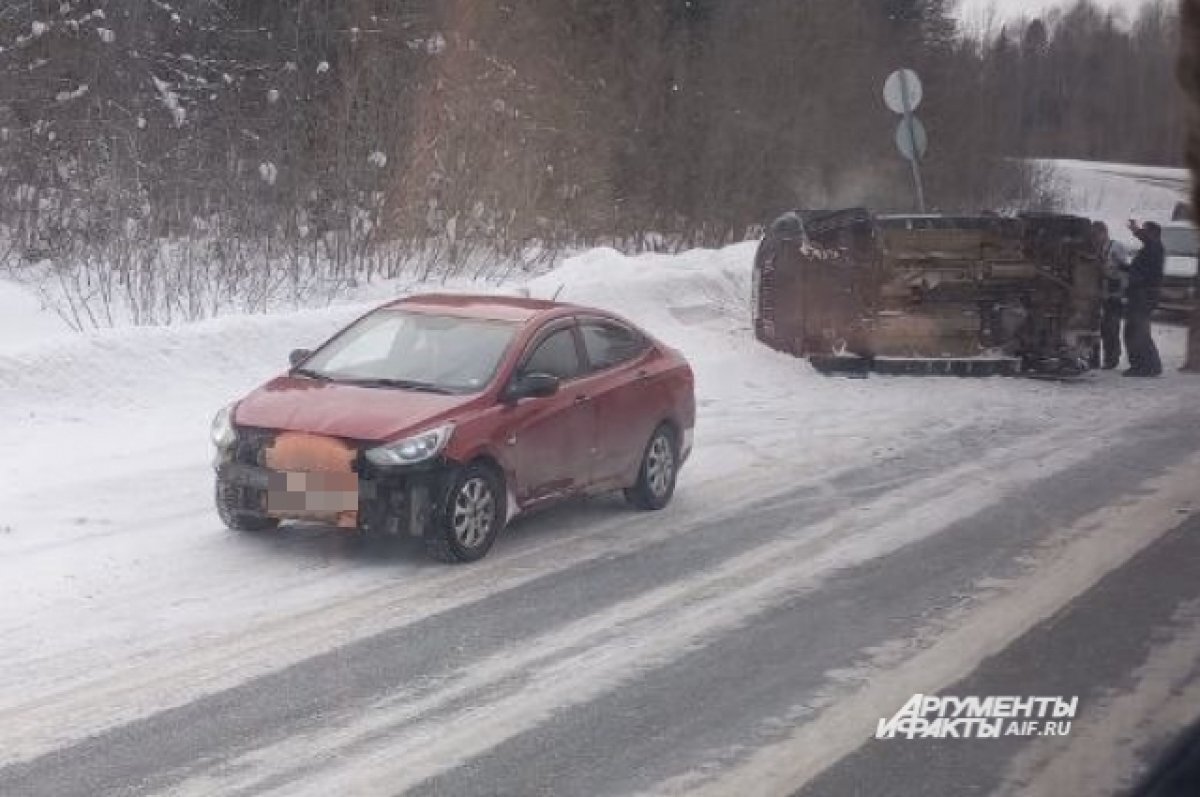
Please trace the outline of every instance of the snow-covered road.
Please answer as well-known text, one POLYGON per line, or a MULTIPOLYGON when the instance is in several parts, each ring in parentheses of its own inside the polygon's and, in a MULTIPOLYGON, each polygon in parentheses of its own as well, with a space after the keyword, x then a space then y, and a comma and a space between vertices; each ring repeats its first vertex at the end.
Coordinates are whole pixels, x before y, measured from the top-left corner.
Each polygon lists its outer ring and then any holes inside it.
MULTIPOLYGON (((280 369, 290 348, 316 342, 362 309, 352 306, 272 317, 222 319, 189 327, 114 331, 0 349, 0 641, 0 794, 326 794, 579 795, 649 793, 786 794, 809 781, 818 790, 847 776, 837 762, 868 755, 863 783, 889 786, 866 740, 911 694, 949 687, 1089 593, 1099 580, 1167 543, 1200 507, 1200 380, 1175 373, 1152 383, 1106 374, 1072 385, 1012 380, 827 380, 754 342, 748 328, 750 244, 724 250, 628 259, 607 251, 590 252, 528 286, 531 293, 616 308, 684 350, 696 365, 700 403, 697 451, 669 512, 645 517, 607 499, 559 509, 516 523, 485 563, 461 569, 434 565, 406 545, 357 545, 329 529, 297 527, 263 537, 225 532, 212 510, 207 425, 215 408, 280 369)), ((1157 606, 1116 660, 1118 675, 1079 679, 1084 719, 1095 723, 1108 703, 1152 709, 1162 698, 1141 698, 1135 672, 1154 653, 1180 672, 1181 635, 1195 632, 1195 615, 1179 614, 1200 589, 1192 584, 1172 606, 1157 606)), ((1008 745, 1009 780, 1041 778, 1046 756, 1008 745)), ((1159 330, 1169 361, 1181 357, 1182 334, 1159 330)), ((1006 763, 976 772, 987 788, 1001 788, 1006 763)))

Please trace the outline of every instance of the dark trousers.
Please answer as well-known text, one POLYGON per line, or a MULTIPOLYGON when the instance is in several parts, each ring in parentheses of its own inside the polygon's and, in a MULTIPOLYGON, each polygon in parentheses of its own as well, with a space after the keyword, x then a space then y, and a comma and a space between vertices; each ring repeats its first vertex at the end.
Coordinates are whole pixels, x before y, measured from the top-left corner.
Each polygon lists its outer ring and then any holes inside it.
POLYGON ((1125 345, 1128 353, 1131 369, 1137 373, 1157 375, 1162 373, 1161 359, 1152 335, 1151 317, 1158 304, 1158 291, 1139 291, 1130 293, 1126 311, 1125 334, 1125 345))
POLYGON ((1110 369, 1116 368, 1120 363, 1122 355, 1122 321, 1125 315, 1124 301, 1119 298, 1104 300, 1101 327, 1102 359, 1104 367, 1110 369))

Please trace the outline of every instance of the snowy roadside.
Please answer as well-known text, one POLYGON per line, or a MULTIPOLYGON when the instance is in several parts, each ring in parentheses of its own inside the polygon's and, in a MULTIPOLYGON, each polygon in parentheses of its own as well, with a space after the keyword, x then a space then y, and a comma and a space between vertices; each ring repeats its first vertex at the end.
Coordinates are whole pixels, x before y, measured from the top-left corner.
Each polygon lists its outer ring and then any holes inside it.
MULTIPOLYGON (((86 334, 59 334, 62 324, 27 295, 5 292, 0 312, 6 336, 0 338, 0 419, 6 456, 0 458, 0 577, 10 586, 7 611, 0 615, 0 631, 22 625, 55 603, 91 605, 150 575, 159 557, 174 558, 190 546, 209 547, 224 539, 210 502, 208 423, 215 410, 283 369, 290 349, 315 344, 362 312, 410 286, 368 285, 348 301, 324 309, 255 316, 229 316, 188 325, 110 329, 86 334)), ((1185 349, 1182 329, 1157 330, 1170 373, 1161 381, 1133 384, 1107 372, 1074 384, 1014 380, 826 379, 800 361, 763 348, 751 335, 750 289, 754 242, 719 250, 629 257, 605 248, 584 253, 531 282, 503 289, 610 309, 627 316, 688 355, 698 375, 698 446, 681 484, 681 495, 750 473, 792 479, 822 477, 867 462, 895 458, 964 430, 980 440, 1016 427, 1037 429, 1080 420, 1091 430, 1112 430, 1198 399, 1200 383, 1175 372, 1185 349)), ((1130 202, 1139 209, 1167 209, 1172 193, 1102 164, 1066 164, 1065 176, 1104 212, 1121 213, 1130 202), (1112 189, 1095 194, 1097 179, 1112 189)))
POLYGON ((0 275, 0 352, 21 347, 30 343, 71 334, 70 327, 52 311, 44 306, 38 297, 26 288, 0 275))
MULTIPOLYGON (((42 705, 117 705, 96 691, 97 678, 120 695, 149 686, 121 676, 135 663, 190 661, 209 647, 233 644, 242 659, 277 667, 285 649, 311 653, 313 624, 334 622, 329 641, 375 628, 364 617, 395 623, 392 588, 449 590, 460 600, 467 586, 480 593, 494 588, 497 579, 527 579, 550 567, 683 533, 688 517, 713 518, 804 484, 838 496, 838 473, 880 462, 897 474, 917 475, 978 446, 979 464, 1021 437, 1048 449, 1031 459, 1004 453, 1027 480, 1053 470, 1053 456, 1078 456, 1133 425, 1200 401, 1200 381, 1174 373, 1155 382, 1123 380, 1111 372, 1073 384, 1007 379, 826 379, 798 360, 765 349, 751 335, 748 304, 753 244, 719 251, 629 258, 610 251, 591 251, 527 286, 529 293, 610 308, 635 320, 689 356, 697 372, 699 411, 696 456, 682 476, 678 506, 648 529, 620 533, 639 518, 600 506, 550 515, 503 540, 489 569, 464 574, 458 586, 437 586, 456 577, 415 557, 365 558, 346 553, 337 534, 302 528, 267 539, 227 534, 212 510, 208 421, 214 409, 282 369, 290 348, 315 343, 365 308, 349 306, 275 316, 229 317, 184 327, 127 329, 48 340, 0 356, 0 412, 8 456, 0 459, 0 581, 6 585, 0 628, 8 654, 0 664, 0 712, 33 710, 42 705)), ((249 672, 202 658, 204 670, 161 684, 165 703, 249 672)), ((1159 330, 1168 361, 1177 363, 1182 353, 1182 334, 1159 330)), ((975 486, 978 497, 997 489, 996 473, 985 473, 975 486)), ((112 721, 110 714, 77 718, 79 727, 112 721)), ((954 505, 968 514, 975 504, 954 505)))
MULTIPOLYGON (((1144 387, 1117 383, 1103 373, 1081 384, 1065 385, 1014 380, 828 379, 816 375, 804 362, 768 350, 752 338, 749 303, 753 242, 713 251, 627 257, 611 250, 592 250, 516 290, 609 309, 624 314, 688 355, 698 374, 699 420, 697 461, 689 470, 710 477, 775 458, 827 468, 870 452, 886 452, 911 434, 996 425, 1083 411, 1117 419, 1136 413, 1143 396, 1167 396, 1191 383, 1178 375, 1144 387)), ((147 456, 193 467, 207 459, 206 429, 213 411, 283 369, 290 349, 314 344, 371 307, 374 302, 274 315, 226 317, 184 326, 125 328, 47 338, 0 351, 0 411, 11 456, 0 459, 0 505, 13 507, 50 487, 145 471, 147 456), (64 454, 74 466, 63 468, 64 454)), ((1169 366, 1183 360, 1183 331, 1164 327, 1158 333, 1169 366)), ((8 535, 33 533, 28 520, 5 511, 8 535)), ((37 514, 37 537, 47 536, 45 513, 37 514)), ((88 508, 65 502, 70 515, 89 515, 88 508)))
MULTIPOLYGON (((698 372, 699 408, 698 454, 687 476, 709 478, 773 460, 828 469, 873 454, 885 455, 911 436, 1085 412, 1120 420, 1138 411, 1143 390, 1157 401, 1185 387, 1177 376, 1146 387, 1111 383, 1106 375, 1072 386, 1012 381, 828 380, 817 376, 802 362, 767 350, 754 340, 750 328, 750 287, 754 242, 719 250, 627 257, 608 249, 596 249, 566 260, 559 268, 523 285, 511 284, 499 289, 603 307, 626 315, 687 354, 698 372)), ((44 509, 30 517, 17 510, 51 488, 92 482, 99 474, 114 480, 144 472, 149 462, 199 469, 207 456, 206 429, 213 411, 281 370, 292 347, 311 346, 380 301, 416 289, 400 282, 365 285, 340 303, 321 309, 253 316, 234 315, 181 326, 121 328, 76 335, 22 287, 0 280, 0 411, 9 457, 0 458, 0 506, 8 506, 0 520, 6 538, 58 536, 44 509), (65 454, 75 466, 62 468, 65 454)), ((1186 178, 1184 171, 1076 161, 1046 161, 1070 190, 1067 199, 1076 212, 1107 218, 1168 215, 1186 178)), ((1158 332, 1169 367, 1184 356, 1182 331, 1163 327, 1158 332)), ((55 502, 73 522, 98 513, 74 501, 55 502)), ((466 283, 449 286, 452 291, 472 290, 466 283)))
MULTIPOLYGON (((49 336, 0 349, 0 410, 5 456, 0 458, 0 582, 6 585, 0 628, 8 654, 0 664, 0 710, 19 709, 35 695, 88 695, 95 679, 113 676, 115 690, 134 688, 120 679, 131 663, 182 660, 222 640, 248 646, 304 627, 346 611, 345 635, 370 629, 361 616, 395 617, 389 591, 400 581, 413 589, 453 578, 416 557, 371 559, 346 554, 337 535, 307 528, 260 540, 224 532, 212 508, 208 424, 214 410, 283 369, 290 349, 314 344, 377 302, 273 315, 231 316, 184 326, 111 329, 84 335, 49 336)), ((615 310, 686 353, 696 369, 699 408, 696 455, 683 474, 677 507, 654 524, 658 535, 680 534, 686 519, 744 508, 801 483, 837 494, 837 473, 873 463, 890 463, 898 473, 914 474, 978 445, 980 455, 1025 435, 1066 451, 1074 438, 1102 446, 1126 427, 1200 402, 1200 381, 1174 372, 1184 353, 1181 330, 1158 330, 1170 374, 1148 383, 1105 373, 1071 384, 1007 379, 826 379, 798 360, 765 349, 752 336, 750 305, 753 242, 715 251, 629 257, 596 249, 515 290, 615 310)), ((502 541, 489 578, 528 578, 569 556, 605 556, 625 545, 648 544, 648 532, 620 533, 638 518, 601 507, 551 515, 502 541)), ((196 679, 232 677, 218 660, 196 679)), ((479 591, 493 587, 476 573, 462 578, 479 591)), ((312 652, 308 636, 277 643, 312 652)), ((275 647, 269 654, 241 653, 276 664, 283 654, 275 647)), ((1037 479, 1047 462, 1035 457, 1026 478, 1037 479)), ((981 495, 991 490, 991 474, 978 485, 981 495)), ((105 703, 93 694, 86 705, 105 703)))
MULTIPOLYGON (((698 462, 691 470, 714 476, 775 457, 828 464, 871 450, 883 450, 913 432, 998 424, 1097 403, 1096 412, 1121 414, 1124 398, 1141 395, 1133 386, 1119 385, 1096 390, 1106 374, 1079 386, 1004 380, 830 380, 814 374, 804 362, 768 350, 753 339, 750 327, 750 282, 754 243, 713 251, 627 257, 611 250, 593 250, 523 287, 531 295, 602 307, 622 313, 687 354, 697 370, 700 412, 698 462)), ((161 453, 166 461, 195 462, 207 458, 206 430, 213 411, 284 369, 289 350, 315 344, 372 306, 375 302, 275 315, 226 317, 184 326, 103 330, 85 335, 53 336, 0 352, 0 416, 5 420, 7 448, 17 454, 0 460, 0 495, 18 498, 45 487, 48 474, 56 485, 143 471, 146 456, 161 453), (65 451, 77 466, 61 468, 65 451)), ((1182 359, 1183 334, 1165 327, 1158 332, 1169 364, 1182 359)), ((1170 393, 1171 379, 1149 387, 1157 394, 1170 393)))
MULTIPOLYGON (((742 244, 722 250, 627 257, 606 249, 587 253, 527 285, 529 293, 608 308, 628 316, 688 355, 697 371, 699 408, 698 449, 684 480, 708 480, 778 461, 791 470, 829 471, 872 457, 887 457, 911 440, 961 429, 998 429, 1008 424, 1085 416, 1119 425, 1194 388, 1194 382, 1175 373, 1153 384, 1129 385, 1105 373, 1077 385, 1012 380, 828 379, 818 376, 801 361, 768 350, 754 341, 750 328, 749 285, 754 244, 742 244)), ((197 486, 209 483, 207 427, 214 410, 283 369, 289 349, 316 343, 371 305, 350 305, 272 316, 227 317, 181 327, 120 329, 49 339, 0 354, 0 410, 8 455, 0 460, 0 552, 74 538, 93 524, 120 524, 135 515, 146 472, 180 471, 197 486), (87 485, 106 484, 110 501, 85 500, 87 485)), ((1160 329, 1159 333, 1169 365, 1182 359, 1183 336, 1180 330, 1160 329)), ((206 501, 191 508, 214 526, 206 501)))

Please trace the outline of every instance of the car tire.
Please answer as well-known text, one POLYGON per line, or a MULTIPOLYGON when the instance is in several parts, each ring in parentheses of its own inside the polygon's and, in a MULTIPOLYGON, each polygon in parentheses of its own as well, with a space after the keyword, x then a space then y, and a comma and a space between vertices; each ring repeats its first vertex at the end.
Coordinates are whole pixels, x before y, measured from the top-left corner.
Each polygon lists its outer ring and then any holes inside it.
POLYGON ((215 497, 216 509, 221 520, 230 530, 245 532, 263 532, 276 529, 279 525, 279 520, 259 513, 247 512, 243 507, 240 487, 219 480, 216 482, 215 497))
POLYGON ((679 466, 679 449, 676 436, 670 426, 663 424, 656 429, 645 449, 634 486, 623 491, 627 501, 637 508, 650 511, 661 510, 669 504, 675 491, 679 466))
POLYGON ((426 552, 434 559, 451 564, 467 563, 477 561, 487 555, 507 520, 506 495, 502 477, 492 468, 480 462, 456 470, 449 478, 433 523, 425 537, 426 552))

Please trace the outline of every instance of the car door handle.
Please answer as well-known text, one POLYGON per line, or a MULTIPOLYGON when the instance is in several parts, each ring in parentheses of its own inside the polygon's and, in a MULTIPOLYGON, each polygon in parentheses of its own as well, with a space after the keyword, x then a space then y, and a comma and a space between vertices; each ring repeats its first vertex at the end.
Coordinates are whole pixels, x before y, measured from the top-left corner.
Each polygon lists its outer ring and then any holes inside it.
POLYGON ((574 402, 577 404, 583 404, 588 403, 592 398, 588 395, 584 394, 580 394, 574 397, 574 402))
POLYGON ((642 381, 649 379, 650 375, 648 370, 642 369, 644 370, 639 370, 636 374, 636 379, 642 381))

